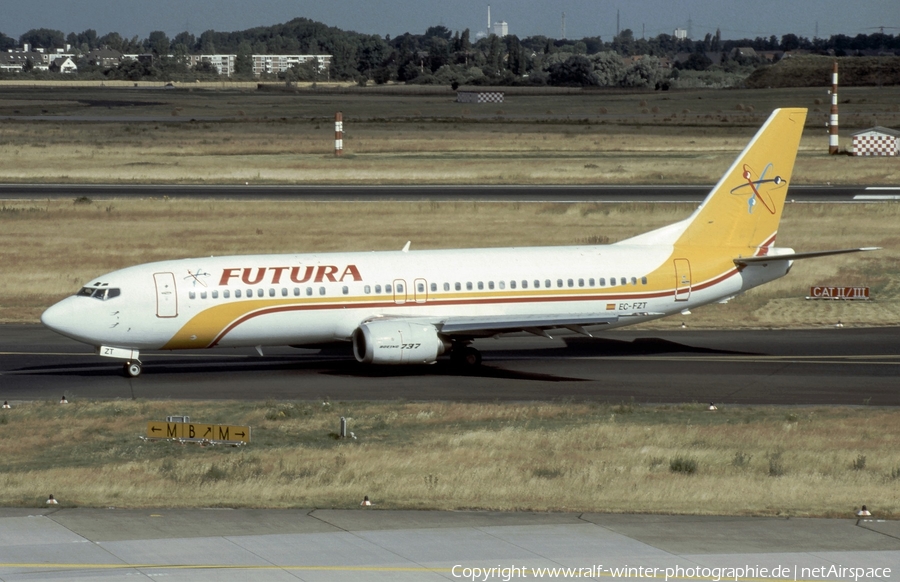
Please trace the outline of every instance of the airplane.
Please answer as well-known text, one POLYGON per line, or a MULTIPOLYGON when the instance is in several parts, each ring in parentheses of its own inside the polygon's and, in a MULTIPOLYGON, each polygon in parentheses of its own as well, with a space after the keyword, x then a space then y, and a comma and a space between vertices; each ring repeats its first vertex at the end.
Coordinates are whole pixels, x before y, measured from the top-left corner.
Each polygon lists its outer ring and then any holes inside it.
POLYGON ((430 364, 446 353, 455 364, 474 366, 481 363, 481 354, 470 345, 476 339, 521 332, 548 337, 557 332, 586 335, 692 310, 701 305, 726 301, 743 292, 788 274, 794 260, 868 250, 873 247, 801 253, 774 245, 807 112, 805 108, 776 109, 702 203, 687 219, 610 245, 429 250, 411 251, 409 243, 400 251, 229 256, 162 261, 130 267, 97 277, 78 291, 47 309, 40 317, 44 325, 63 335, 94 346, 98 355, 124 360, 124 374, 133 378, 142 373, 141 351, 253 346, 262 355, 265 346, 285 345, 299 347, 345 342, 359 362, 370 364, 430 364))

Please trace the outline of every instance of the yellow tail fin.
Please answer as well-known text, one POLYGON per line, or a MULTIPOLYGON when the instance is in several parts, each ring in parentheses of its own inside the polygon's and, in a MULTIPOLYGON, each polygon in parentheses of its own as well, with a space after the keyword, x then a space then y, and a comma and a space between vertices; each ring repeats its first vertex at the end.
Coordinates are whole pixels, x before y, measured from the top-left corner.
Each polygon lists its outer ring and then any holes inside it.
POLYGON ((734 249, 745 256, 766 253, 760 249, 769 247, 774 241, 791 178, 797 151, 805 122, 807 109, 776 109, 690 219, 690 223, 677 240, 676 245, 734 249))

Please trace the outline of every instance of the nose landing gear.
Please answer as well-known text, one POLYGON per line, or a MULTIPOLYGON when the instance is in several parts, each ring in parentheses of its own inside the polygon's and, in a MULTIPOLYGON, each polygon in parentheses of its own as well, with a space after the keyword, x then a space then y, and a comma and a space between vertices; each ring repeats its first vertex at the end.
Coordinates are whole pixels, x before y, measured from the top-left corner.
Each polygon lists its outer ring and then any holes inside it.
POLYGON ((123 369, 125 376, 129 378, 134 378, 140 375, 142 371, 142 364, 138 361, 129 361, 124 364, 123 369))

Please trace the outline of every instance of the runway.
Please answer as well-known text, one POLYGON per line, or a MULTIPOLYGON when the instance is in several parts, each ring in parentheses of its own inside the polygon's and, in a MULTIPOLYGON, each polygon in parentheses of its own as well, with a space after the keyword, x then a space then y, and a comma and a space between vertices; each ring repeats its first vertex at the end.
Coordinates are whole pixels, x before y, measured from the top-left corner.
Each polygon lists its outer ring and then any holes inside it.
POLYGON ((551 340, 532 336, 480 340, 474 345, 484 353, 484 365, 470 372, 461 371, 443 360, 432 366, 388 367, 358 365, 348 352, 271 348, 261 358, 252 348, 142 353, 145 373, 133 380, 122 376, 120 362, 95 356, 89 347, 58 335, 38 325, 3 325, 0 334, 0 401, 71 398, 224 399, 255 400, 285 399, 386 400, 530 401, 568 399, 616 403, 626 401, 641 403, 714 402, 719 404, 840 405, 900 406, 900 331, 896 328, 789 330, 706 331, 683 329, 671 331, 614 331, 595 339, 573 336, 551 340))
MULTIPOLYGON (((0 184, 0 200, 30 200, 87 197, 98 200, 117 198, 159 198, 168 197, 225 200, 290 200, 348 202, 363 200, 370 201, 445 201, 468 200, 510 202, 701 202, 709 192, 713 185, 692 185, 680 186, 652 185, 526 186, 522 185, 502 186, 411 186, 401 185, 377 186, 232 185, 62 184, 0 184)), ((900 188, 873 188, 862 186, 791 185, 791 199, 796 202, 838 202, 894 200, 900 195, 900 188)))

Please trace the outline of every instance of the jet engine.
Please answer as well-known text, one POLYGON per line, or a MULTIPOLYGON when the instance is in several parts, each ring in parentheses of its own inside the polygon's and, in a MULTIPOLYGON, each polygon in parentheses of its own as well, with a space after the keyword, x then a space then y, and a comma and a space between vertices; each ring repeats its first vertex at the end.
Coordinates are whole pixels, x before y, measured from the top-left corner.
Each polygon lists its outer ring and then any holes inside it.
POLYGON ((354 332, 352 338, 354 354, 357 360, 362 363, 381 364, 427 364, 434 363, 439 355, 447 349, 448 345, 439 337, 435 327, 428 324, 415 323, 402 320, 378 320, 361 324, 354 332))

